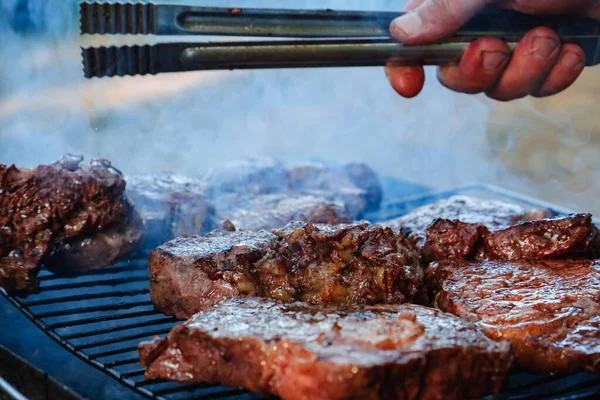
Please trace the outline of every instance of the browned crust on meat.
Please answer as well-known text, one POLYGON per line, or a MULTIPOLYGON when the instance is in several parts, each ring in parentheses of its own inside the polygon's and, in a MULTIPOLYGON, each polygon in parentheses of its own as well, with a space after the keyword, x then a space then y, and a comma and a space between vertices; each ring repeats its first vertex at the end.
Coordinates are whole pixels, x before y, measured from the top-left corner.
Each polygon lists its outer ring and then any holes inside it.
POLYGON ((490 341, 470 324, 436 310, 414 305, 380 306, 338 311, 301 304, 288 306, 270 301, 247 298, 227 300, 208 311, 200 313, 186 323, 175 327, 166 339, 140 344, 140 356, 148 379, 167 379, 183 382, 202 382, 244 387, 253 391, 277 395, 286 400, 363 398, 368 399, 461 399, 499 392, 511 363, 508 346, 490 341))
POLYGON ((459 221, 441 219, 434 222, 427 230, 427 238, 423 253, 426 259, 432 261, 439 261, 451 259, 466 259, 470 260, 483 259, 512 261, 563 258, 596 258, 600 253, 600 236, 598 228, 594 225, 591 214, 573 214, 568 216, 532 221, 521 222, 506 228, 492 231, 480 224, 470 224, 459 221))
POLYGON ((35 289, 37 273, 40 267, 57 248, 60 243, 72 242, 127 225, 133 209, 124 195, 125 182, 119 173, 105 160, 93 160, 89 167, 80 168, 81 157, 69 156, 54 165, 39 166, 33 169, 19 169, 14 165, 8 166, 0 164, 0 285, 10 292, 27 293, 35 289))
POLYGON ((510 263, 494 261, 472 262, 460 262, 455 260, 429 264, 426 273, 428 283, 435 293, 435 304, 441 309, 478 324, 489 337, 495 340, 510 340, 518 364, 526 370, 543 373, 562 374, 584 371, 600 373, 600 266, 596 260, 557 260, 514 262, 510 263))
POLYGON ((330 226, 301 223, 293 223, 275 233, 242 231, 217 231, 205 237, 182 238, 169 242, 153 251, 149 259, 151 296, 158 310, 184 319, 227 297, 240 296, 255 296, 272 298, 283 302, 304 301, 314 304, 337 304, 341 305, 414 302, 427 303, 423 284, 424 272, 419 256, 401 234, 394 233, 391 229, 375 225, 363 224, 330 226))

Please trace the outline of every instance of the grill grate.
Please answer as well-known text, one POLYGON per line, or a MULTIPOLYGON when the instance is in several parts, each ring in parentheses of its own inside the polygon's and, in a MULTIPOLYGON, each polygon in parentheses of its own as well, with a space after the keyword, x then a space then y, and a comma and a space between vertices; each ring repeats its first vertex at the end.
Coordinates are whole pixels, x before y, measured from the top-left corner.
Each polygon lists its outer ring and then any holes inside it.
MULTIPOLYGON (((148 293, 147 251, 138 258, 78 277, 65 277, 54 275, 47 271, 41 271, 39 292, 25 299, 13 297, 0 290, 22 313, 54 340, 78 357, 139 393, 151 399, 179 400, 188 399, 257 399, 265 397, 249 393, 241 389, 201 384, 179 384, 157 380, 146 380, 138 359, 137 346, 140 341, 152 339, 156 335, 166 335, 178 320, 155 311, 148 293)), ((600 377, 592 374, 579 374, 566 377, 554 377, 517 373, 511 376, 508 390, 500 396, 488 397, 484 400, 574 399, 600 398, 600 377)), ((387 203, 378 214, 369 216, 373 222, 401 215, 413 208, 436 200, 458 194, 472 194, 479 197, 496 198, 528 205, 549 206, 530 199, 486 186, 471 186, 440 193, 435 193, 387 203)), ((561 214, 569 211, 550 207, 561 214)))

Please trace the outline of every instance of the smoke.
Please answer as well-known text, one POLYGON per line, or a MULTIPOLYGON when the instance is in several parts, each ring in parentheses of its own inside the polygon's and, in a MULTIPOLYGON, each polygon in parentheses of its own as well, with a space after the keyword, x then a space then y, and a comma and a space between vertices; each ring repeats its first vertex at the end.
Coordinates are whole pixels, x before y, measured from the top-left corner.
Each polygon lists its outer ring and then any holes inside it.
MULTIPOLYGON (((440 189, 472 182, 500 183, 536 194, 536 188, 526 184, 521 171, 507 170, 498 155, 498 142, 486 136, 491 102, 481 97, 456 94, 442 88, 435 79, 435 71, 430 68, 424 93, 416 99, 403 100, 392 91, 381 68, 204 72, 85 81, 82 76, 79 49, 77 2, 62 0, 30 0, 32 33, 17 33, 11 23, 17 0, 2 1, 0 23, 0 131, 0 162, 28 165, 50 162, 67 152, 106 157, 127 174, 165 170, 196 174, 228 161, 249 157, 269 157, 290 161, 320 158, 337 162, 364 161, 381 173, 432 186, 440 189)), ((309 0, 289 2, 270 0, 214 0, 194 3, 215 6, 312 8, 380 10, 401 10, 406 2, 385 0, 356 1, 340 0, 309 0)), ((508 152, 517 141, 508 138, 502 142, 508 152)))

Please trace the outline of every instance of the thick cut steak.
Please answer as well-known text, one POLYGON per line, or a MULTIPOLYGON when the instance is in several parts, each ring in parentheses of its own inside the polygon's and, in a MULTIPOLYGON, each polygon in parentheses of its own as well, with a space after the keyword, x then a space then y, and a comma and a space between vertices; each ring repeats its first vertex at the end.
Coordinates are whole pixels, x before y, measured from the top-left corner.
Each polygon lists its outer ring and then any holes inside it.
POLYGON ((549 210, 539 209, 529 210, 518 205, 492 200, 486 200, 465 196, 455 196, 416 209, 402 217, 388 221, 382 224, 397 230, 401 229, 410 232, 410 238, 420 245, 424 243, 427 229, 437 219, 458 220, 464 223, 483 225, 491 231, 506 228, 520 221, 535 220, 554 216, 549 210))
POLYGON ((259 231, 282 228, 291 221, 299 221, 324 224, 332 224, 349 223, 353 221, 344 204, 338 201, 333 201, 319 196, 304 194, 270 194, 251 196, 234 194, 227 196, 222 196, 217 203, 217 220, 230 220, 238 229, 259 231))
POLYGON ((82 157, 68 155, 54 165, 42 165, 32 169, 20 169, 13 165, 9 166, 0 164, 0 285, 10 292, 25 294, 35 289, 37 273, 42 264, 52 268, 79 272, 92 268, 100 268, 112 263, 138 246, 144 234, 144 224, 125 196, 125 182, 120 173, 107 160, 92 160, 90 166, 80 167, 82 157))
POLYGON ((136 175, 127 178, 127 193, 149 227, 145 248, 153 248, 167 241, 180 236, 187 237, 204 234, 216 228, 214 206, 204 195, 204 183, 201 179, 162 172, 148 175, 136 175))
POLYGON ((416 305, 387 305, 342 309, 327 309, 302 303, 284 304, 265 299, 240 298, 230 299, 194 316, 191 320, 174 328, 167 338, 140 344, 140 358, 148 379, 166 379, 184 382, 220 383, 278 396, 286 400, 397 399, 459 399, 476 397, 499 392, 512 361, 507 343, 497 343, 487 338, 471 324, 441 311, 416 305))
MULTIPOLYGON (((373 191, 381 190, 379 185, 373 188, 372 176, 365 174, 364 178, 368 181, 360 182, 360 177, 358 171, 351 171, 353 179, 343 170, 326 166, 320 163, 311 162, 293 166, 289 170, 289 190, 293 192, 313 194, 322 197, 343 202, 353 218, 354 219, 361 219, 367 209, 371 209, 379 207, 379 203, 377 203, 377 193, 373 191), (368 203, 370 198, 373 203, 368 203), (366 189, 371 189, 371 193, 366 189), (358 186, 355 182, 359 182, 358 186)), ((375 181, 375 186, 378 182, 379 181, 375 181)))
POLYGON ((511 261, 533 259, 564 258, 594 258, 600 255, 600 235, 598 228, 594 225, 590 214, 575 214, 570 216, 520 222, 506 228, 490 231, 485 225, 441 219, 437 220, 428 228, 423 252, 426 260, 467 259, 486 259, 511 261))
POLYGON ((556 260, 517 262, 484 261, 480 262, 455 261, 432 262, 427 269, 427 281, 435 296, 435 303, 440 309, 457 315, 466 320, 474 322, 493 340, 510 340, 517 361, 522 368, 535 372, 561 374, 581 371, 600 372, 600 262, 588 260, 556 260))
POLYGON ((278 237, 269 232, 231 231, 225 230, 213 231, 204 237, 178 238, 159 247, 151 253, 149 258, 150 294, 155 307, 166 314, 174 315, 181 319, 188 318, 196 312, 200 311, 225 298, 230 297, 256 294, 259 288, 253 273, 256 269, 256 264, 263 258, 278 237))
POLYGON ((377 225, 359 224, 330 226, 305 223, 290 223, 284 228, 271 233, 263 231, 218 231, 204 237, 182 238, 166 243, 152 252, 149 259, 151 295, 156 307, 163 312, 185 319, 226 297, 241 296, 253 296, 273 298, 284 302, 303 301, 315 304, 337 304, 341 305, 412 302, 425 303, 424 270, 418 255, 402 234, 377 225))

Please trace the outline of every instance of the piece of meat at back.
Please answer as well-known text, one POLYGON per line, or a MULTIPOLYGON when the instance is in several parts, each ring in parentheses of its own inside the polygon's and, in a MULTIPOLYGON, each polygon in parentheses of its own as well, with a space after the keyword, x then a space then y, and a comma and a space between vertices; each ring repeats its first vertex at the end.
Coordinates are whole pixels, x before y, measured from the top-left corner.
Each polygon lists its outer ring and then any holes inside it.
POLYGON ((283 164, 275 160, 268 158, 260 159, 246 159, 227 163, 221 166, 209 170, 203 177, 205 184, 206 195, 215 202, 221 196, 231 194, 237 194, 256 195, 263 194, 282 193, 286 191, 288 186, 288 173, 283 164))
POLYGON ((348 212, 344 204, 338 201, 329 200, 323 197, 305 194, 272 194, 251 196, 231 194, 220 198, 217 204, 216 218, 220 221, 229 220, 239 229, 248 230, 266 230, 282 228, 291 221, 299 221, 324 224, 350 223, 353 219, 348 212))
POLYGON ((387 221, 381 224, 399 230, 409 231, 409 238, 419 246, 424 244, 427 230, 432 223, 438 219, 457 220, 463 223, 484 225, 490 231, 508 227, 520 221, 536 220, 555 216, 549 209, 527 209, 518 205, 494 200, 487 200, 466 196, 453 196, 453 197, 418 208, 399 218, 387 221))
POLYGON ((381 181, 377 173, 367 165, 363 163, 350 163, 343 166, 343 170, 350 180, 360 189, 365 190, 367 194, 366 197, 367 202, 365 211, 374 211, 379 209, 383 198, 383 190, 381 181))
POLYGON ((421 400, 474 398, 500 391, 512 361, 507 343, 497 343, 489 339, 471 324, 447 313, 416 305, 387 305, 346 308, 325 308, 304 303, 284 304, 264 299, 238 298, 226 300, 206 311, 196 314, 191 320, 174 328, 167 338, 141 344, 139 349, 141 362, 146 369, 146 378, 227 385, 278 396, 285 400, 386 399, 421 400))
POLYGON ((437 220, 428 228, 423 252, 426 260, 471 259, 508 260, 559 258, 594 258, 600 255, 600 236, 598 228, 594 225, 591 214, 575 214, 564 217, 560 217, 531 221, 520 222, 506 228, 491 231, 483 225, 465 223, 461 221, 437 220))
POLYGON ((555 260, 516 262, 487 261, 471 262, 454 260, 430 263, 426 273, 428 285, 435 295, 435 305, 443 310, 475 323, 493 340, 510 340, 518 365, 528 371, 542 373, 563 374, 584 371, 600 373, 600 263, 596 260, 555 260))
MULTIPOLYGON (((68 243, 78 244, 85 240, 94 240, 99 233, 110 232, 121 234, 137 224, 139 217, 124 194, 125 182, 120 172, 112 167, 108 160, 92 160, 89 166, 79 167, 83 157, 68 155, 53 165, 42 165, 32 169, 19 169, 14 165, 8 166, 0 164, 0 285, 10 293, 27 294, 35 289, 37 273, 42 264, 52 267, 52 254, 67 254, 70 250, 68 243)), ((82 261, 59 267, 73 271, 87 270, 92 263, 102 267, 115 261, 124 254, 118 250, 106 252, 106 246, 96 246, 89 249, 103 248, 100 252, 89 251, 84 258, 74 258, 70 261, 82 261)), ((144 226, 139 226, 140 234, 131 237, 131 243, 124 239, 118 242, 126 241, 129 249, 136 248, 143 235, 144 226)))
POLYGON ((378 208, 379 204, 375 203, 377 195, 373 190, 377 190, 377 186, 373 189, 373 183, 364 182, 363 188, 353 182, 359 181, 358 172, 353 173, 353 179, 342 169, 337 169, 318 162, 309 162, 295 165, 289 168, 289 192, 305 193, 343 202, 354 220, 360 220, 368 209, 378 208), (369 199, 373 199, 373 203, 369 203, 369 199), (372 192, 367 191, 370 187, 372 192))
POLYGON ((201 179, 164 172, 155 174, 137 175, 127 178, 127 193, 149 228, 144 245, 145 248, 153 248, 167 241, 180 236, 188 237, 205 234, 218 227, 215 218, 215 209, 212 203, 204 196, 205 184, 201 179))
POLYGON ((375 225, 361 224, 329 226, 295 222, 271 234, 265 231, 218 231, 204 237, 180 238, 160 246, 150 255, 149 264, 151 280, 150 291, 154 303, 159 310, 183 319, 227 297, 242 296, 268 297, 285 302, 300 300, 316 304, 337 304, 341 305, 414 302, 427 303, 422 276, 424 271, 418 255, 401 234, 396 234, 390 229, 375 225))

